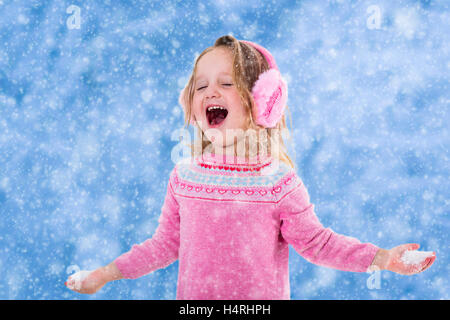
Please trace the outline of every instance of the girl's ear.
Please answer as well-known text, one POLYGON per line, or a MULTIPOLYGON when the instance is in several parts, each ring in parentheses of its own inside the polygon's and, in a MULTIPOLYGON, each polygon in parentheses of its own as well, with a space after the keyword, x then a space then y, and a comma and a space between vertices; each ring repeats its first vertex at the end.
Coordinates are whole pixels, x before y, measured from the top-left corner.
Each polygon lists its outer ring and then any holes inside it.
POLYGON ((178 101, 181 106, 183 110, 183 112, 186 112, 186 106, 184 101, 184 97, 185 89, 184 87, 180 92, 179 96, 178 101))
MULTIPOLYGON (((183 111, 186 117, 187 113, 187 107, 185 101, 185 89, 187 88, 183 88, 180 93, 179 96, 178 101, 181 106, 183 111)), ((191 116, 189 120, 189 122, 192 126, 193 125, 195 124, 195 120, 193 115, 191 111, 191 116)))

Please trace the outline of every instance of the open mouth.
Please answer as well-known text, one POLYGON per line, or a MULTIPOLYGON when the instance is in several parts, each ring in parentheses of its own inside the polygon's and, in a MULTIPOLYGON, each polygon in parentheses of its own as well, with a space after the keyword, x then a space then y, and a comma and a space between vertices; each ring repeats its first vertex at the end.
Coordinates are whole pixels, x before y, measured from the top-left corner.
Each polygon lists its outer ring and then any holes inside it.
POLYGON ((221 124, 225 119, 227 117, 228 111, 224 107, 216 105, 211 105, 213 106, 209 106, 206 110, 206 115, 209 125, 214 126, 221 124))

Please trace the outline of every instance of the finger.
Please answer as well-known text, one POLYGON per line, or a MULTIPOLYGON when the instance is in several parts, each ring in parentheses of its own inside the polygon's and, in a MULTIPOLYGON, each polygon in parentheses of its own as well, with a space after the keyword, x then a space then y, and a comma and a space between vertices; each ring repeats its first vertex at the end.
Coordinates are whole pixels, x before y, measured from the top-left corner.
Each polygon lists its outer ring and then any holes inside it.
POLYGON ((67 281, 67 286, 68 288, 74 290, 72 289, 76 289, 75 286, 75 282, 74 280, 71 280, 67 281))
POLYGON ((403 267, 405 271, 405 274, 409 275, 413 275, 421 272, 426 269, 426 268, 430 261, 428 260, 431 258, 427 258, 421 262, 413 264, 402 263, 403 267))
POLYGON ((421 272, 425 270, 430 267, 433 263, 436 257, 434 256, 430 258, 427 258, 425 261, 425 262, 422 267, 420 271, 418 272, 421 272))
POLYGON ((426 267, 425 268, 425 269, 430 267, 434 262, 436 258, 434 255, 433 257, 429 258, 429 261, 426 267))
POLYGON ((415 250, 419 249, 420 245, 416 243, 409 243, 411 244, 406 244, 405 246, 407 251, 408 250, 415 250))
POLYGON ((421 269, 417 273, 423 272, 425 270, 429 267, 431 260, 432 259, 427 258, 425 261, 425 262, 421 269))

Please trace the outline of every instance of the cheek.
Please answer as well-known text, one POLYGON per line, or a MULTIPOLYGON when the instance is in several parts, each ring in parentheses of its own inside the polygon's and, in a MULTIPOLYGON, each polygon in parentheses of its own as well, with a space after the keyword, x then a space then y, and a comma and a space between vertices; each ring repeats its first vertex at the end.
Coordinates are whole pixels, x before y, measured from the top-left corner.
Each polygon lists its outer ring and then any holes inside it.
POLYGON ((239 101, 233 106, 235 106, 233 112, 233 118, 236 122, 241 123, 245 123, 247 118, 247 113, 244 106, 239 101))
POLYGON ((236 93, 232 95, 231 99, 230 99, 233 111, 233 113, 240 116, 240 117, 245 114, 244 106, 242 102, 238 93, 236 93))
POLYGON ((195 98, 195 95, 193 101, 193 107, 192 105, 193 111, 194 113, 197 117, 201 115, 202 109, 202 108, 201 104, 199 100, 195 98))

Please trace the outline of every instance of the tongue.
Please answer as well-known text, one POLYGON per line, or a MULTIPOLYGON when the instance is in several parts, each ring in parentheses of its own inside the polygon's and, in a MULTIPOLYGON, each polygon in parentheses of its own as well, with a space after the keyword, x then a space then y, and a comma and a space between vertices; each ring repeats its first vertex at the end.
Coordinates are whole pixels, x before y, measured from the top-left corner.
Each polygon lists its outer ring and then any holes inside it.
POLYGON ((207 112, 208 122, 209 120, 210 125, 216 125, 221 123, 226 117, 228 112, 225 110, 218 109, 214 109, 212 110, 207 112))

